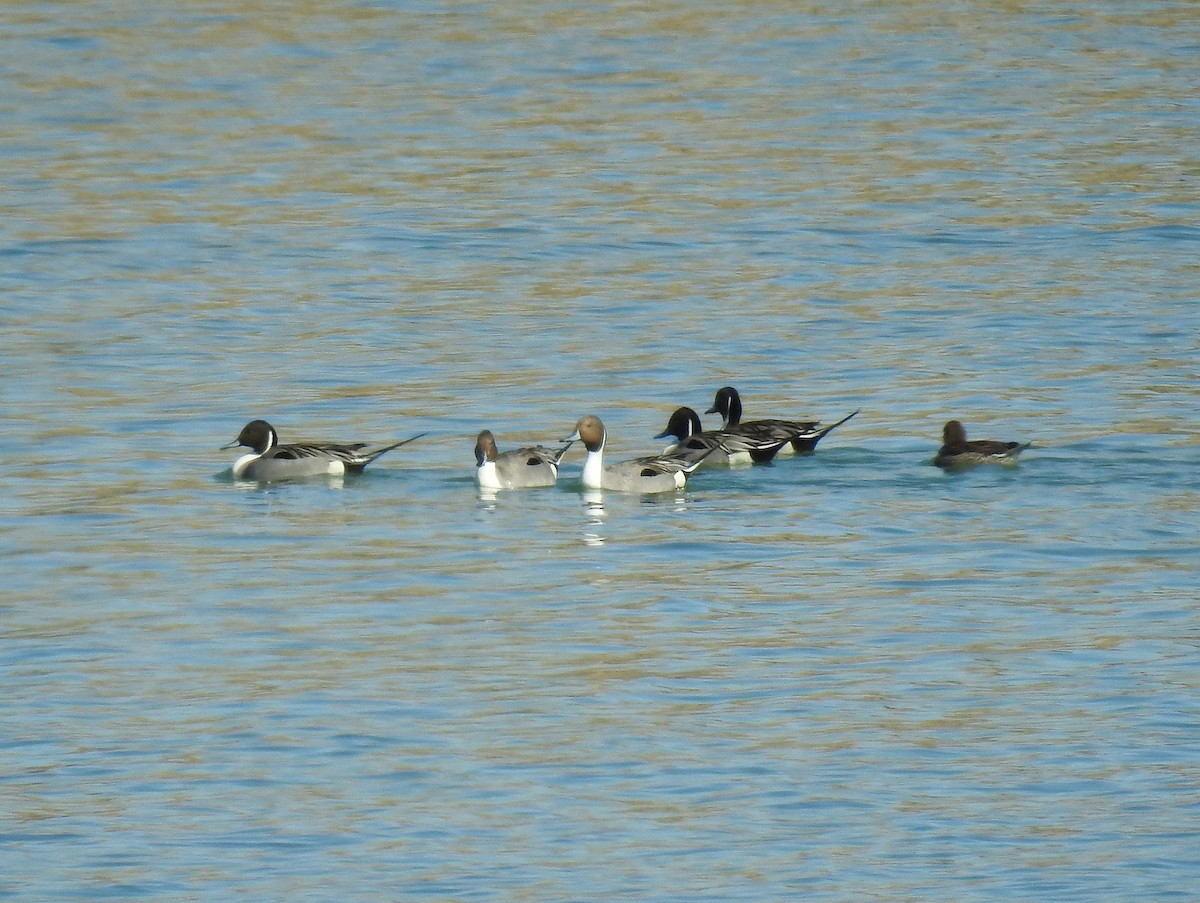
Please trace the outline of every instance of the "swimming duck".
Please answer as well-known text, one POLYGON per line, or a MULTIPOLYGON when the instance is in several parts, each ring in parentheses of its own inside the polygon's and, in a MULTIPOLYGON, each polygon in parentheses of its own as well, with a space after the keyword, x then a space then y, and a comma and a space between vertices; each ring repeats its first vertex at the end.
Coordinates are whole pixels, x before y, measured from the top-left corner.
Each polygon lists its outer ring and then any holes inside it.
POLYGON ((1033 443, 1006 442, 993 440, 967 440, 966 432, 962 423, 956 419, 946 423, 943 429, 943 444, 933 461, 935 465, 948 469, 968 467, 984 463, 1015 465, 1017 456, 1033 443))
POLYGON ((654 438, 662 439, 670 437, 678 440, 666 449, 666 453, 677 453, 707 449, 711 452, 704 460, 704 466, 726 466, 738 464, 770 462, 783 445, 788 444, 789 438, 770 438, 720 430, 703 431, 699 415, 687 406, 678 408, 671 416, 666 429, 654 438))
POLYGON ((717 391, 713 406, 704 413, 720 413, 724 421, 724 430, 739 433, 766 441, 773 439, 782 439, 784 444, 779 453, 797 454, 811 452, 824 436, 856 415, 859 411, 855 411, 830 426, 821 427, 819 421, 799 422, 775 419, 767 419, 741 422, 742 406, 739 394, 735 388, 727 386, 717 391))
POLYGON ((308 443, 280 445, 276 430, 264 420, 254 420, 247 424, 233 441, 222 447, 223 450, 240 446, 249 447, 253 452, 237 459, 232 466, 233 478, 269 482, 279 480, 362 472, 365 466, 386 452, 420 438, 424 433, 373 451, 364 451, 366 443, 344 444, 324 444, 308 443))
POLYGON ((585 488, 630 492, 655 493, 672 491, 684 487, 687 475, 696 469, 707 456, 712 453, 712 449, 696 450, 643 457, 604 466, 603 452, 607 437, 605 428, 599 417, 589 415, 579 419, 574 433, 564 441, 582 441, 588 451, 581 478, 585 488))
POLYGON ((561 449, 553 450, 542 446, 524 447, 502 453, 498 451, 495 439, 491 431, 485 429, 479 433, 475 449, 478 482, 481 488, 494 490, 503 489, 547 487, 556 483, 560 461, 573 442, 569 441, 561 449))

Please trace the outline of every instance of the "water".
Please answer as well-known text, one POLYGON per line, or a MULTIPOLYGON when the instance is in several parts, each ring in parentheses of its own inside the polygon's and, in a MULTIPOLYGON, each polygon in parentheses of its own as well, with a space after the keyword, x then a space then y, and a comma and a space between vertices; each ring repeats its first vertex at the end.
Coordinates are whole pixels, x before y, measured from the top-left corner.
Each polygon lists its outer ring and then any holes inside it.
POLYGON ((1195 900, 1200 783, 1196 390, 1200 16, 1192 3, 703 3, 149 4, 111 1, 78 6, 7 3, 0 103, 0 310, 3 314, 0 713, 0 898, 17 900, 450 899, 543 900, 1195 900), (835 418, 863 409, 808 458, 697 476, 678 497, 585 499, 574 452, 557 489, 481 498, 472 480, 474 434, 488 426, 504 447, 565 436, 582 413, 605 417, 614 454, 645 454, 677 404, 704 409, 725 383, 741 388, 749 415, 835 418), (431 432, 344 482, 248 487, 230 481, 224 444, 252 417, 268 417, 287 438, 390 440, 431 432), (1035 441, 1019 468, 946 475, 927 464, 951 415, 977 436, 1035 441))

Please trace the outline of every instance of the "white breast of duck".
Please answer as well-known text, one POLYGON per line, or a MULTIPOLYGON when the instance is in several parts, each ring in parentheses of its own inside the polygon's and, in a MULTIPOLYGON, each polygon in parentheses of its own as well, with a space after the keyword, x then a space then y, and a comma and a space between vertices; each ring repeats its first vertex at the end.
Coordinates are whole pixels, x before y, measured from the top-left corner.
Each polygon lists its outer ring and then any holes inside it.
POLYGON ((326 454, 319 448, 301 445, 297 446, 281 446, 275 429, 265 420, 254 420, 247 424, 236 439, 224 448, 229 448, 238 445, 250 448, 251 452, 238 457, 232 466, 232 474, 235 479, 268 479, 328 475, 338 476, 346 473, 346 462, 339 457, 326 454))
POLYGON ((688 454, 710 449, 703 466, 731 466, 770 461, 790 439, 790 434, 782 438, 758 436, 724 430, 703 430, 699 416, 692 408, 684 406, 679 408, 671 415, 666 429, 655 438, 675 437, 678 441, 665 449, 665 453, 688 454))
POLYGON ((479 435, 476 446, 477 479, 481 488, 497 490, 502 489, 547 487, 555 485, 558 473, 558 464, 567 447, 554 451, 540 446, 521 448, 502 453, 498 451, 494 437, 489 430, 483 430, 479 435))
POLYGON ((676 455, 651 456, 604 466, 603 453, 606 440, 606 430, 598 417, 589 414, 578 421, 575 434, 570 438, 581 440, 587 450, 581 481, 585 488, 648 493, 672 491, 686 486, 686 471, 693 469, 701 458, 690 459, 676 455))

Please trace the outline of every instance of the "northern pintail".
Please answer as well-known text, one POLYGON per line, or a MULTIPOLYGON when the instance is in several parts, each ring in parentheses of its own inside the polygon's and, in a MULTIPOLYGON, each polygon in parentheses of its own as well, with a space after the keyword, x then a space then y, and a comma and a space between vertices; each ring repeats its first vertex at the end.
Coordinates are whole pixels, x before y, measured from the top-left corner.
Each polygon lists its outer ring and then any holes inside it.
POLYGON ((603 464, 603 452, 606 441, 606 430, 601 420, 592 414, 579 419, 574 433, 564 441, 582 441, 588 451, 581 478, 585 488, 629 492, 652 493, 667 492, 685 487, 686 475, 696 469, 713 450, 690 450, 680 453, 648 456, 607 465, 603 464))
POLYGON ((788 438, 769 438, 722 430, 703 431, 699 415, 691 407, 679 407, 671 416, 666 429, 655 437, 659 439, 673 438, 677 441, 666 449, 666 453, 680 453, 707 449, 711 452, 703 461, 704 466, 715 466, 770 462, 781 447, 789 442, 788 438))
POLYGON ((935 465, 948 469, 963 468, 985 463, 1015 465, 1017 457, 1024 449, 1030 447, 1031 443, 1008 442, 993 440, 968 440, 963 424, 957 420, 951 420, 946 423, 943 429, 943 444, 933 461, 935 465))
POLYGON ((364 451, 366 443, 344 444, 327 444, 305 443, 280 445, 276 430, 264 420, 254 420, 243 428, 237 438, 221 448, 228 449, 243 445, 253 451, 237 459, 232 466, 233 478, 264 482, 361 472, 365 466, 386 452, 420 438, 424 433, 373 451, 364 451))
POLYGON ((739 394, 735 388, 727 386, 717 391, 713 405, 706 413, 720 413, 724 421, 723 429, 764 440, 781 439, 785 444, 779 453, 796 454, 811 452, 824 436, 856 415, 857 410, 829 426, 821 426, 819 421, 808 421, 800 422, 775 419, 767 419, 741 422, 742 406, 739 394))
POLYGON ((524 447, 502 453, 498 451, 495 439, 491 431, 485 429, 479 433, 475 449, 478 482, 481 488, 493 490, 505 489, 546 487, 556 485, 560 460, 573 443, 569 441, 561 448, 554 450, 541 446, 524 447))

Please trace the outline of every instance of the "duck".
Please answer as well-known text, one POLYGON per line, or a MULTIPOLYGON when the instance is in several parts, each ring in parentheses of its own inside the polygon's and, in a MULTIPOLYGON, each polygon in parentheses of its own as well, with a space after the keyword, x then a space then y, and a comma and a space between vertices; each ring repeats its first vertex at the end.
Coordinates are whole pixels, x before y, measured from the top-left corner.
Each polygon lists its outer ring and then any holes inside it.
POLYGON ((600 418, 594 415, 586 415, 577 421, 574 433, 562 441, 582 441, 587 451, 582 474, 582 484, 586 489, 644 493, 662 493, 684 488, 688 476, 712 453, 713 449, 688 450, 684 452, 647 456, 605 465, 602 459, 607 437, 606 430, 600 418))
POLYGON ((494 435, 490 430, 484 429, 478 434, 475 450, 477 467, 476 476, 480 488, 491 490, 555 486, 561 460, 573 443, 569 441, 559 449, 555 450, 540 446, 524 447, 499 453, 494 435))
POLYGON ((704 413, 719 413, 723 418, 723 430, 764 440, 783 439, 783 445, 779 453, 794 454, 810 453, 824 436, 859 413, 858 409, 830 426, 821 426, 819 421, 808 421, 800 422, 775 419, 767 419, 741 422, 742 404, 738 391, 730 386, 725 386, 716 393, 713 406, 704 413))
POLYGON ((676 441, 665 449, 665 453, 678 453, 708 449, 711 453, 704 459, 703 466, 727 466, 751 463, 763 463, 771 461, 782 446, 788 444, 789 438, 755 436, 720 430, 704 431, 698 414, 692 408, 684 406, 677 409, 671 416, 665 430, 653 438, 662 439, 672 438, 676 441))
POLYGON ((943 427, 943 444, 932 462, 937 466, 946 469, 964 468, 986 463, 993 463, 1005 465, 1015 465, 1019 454, 1033 444, 992 440, 968 440, 964 425, 959 420, 950 420, 943 427))
POLYGON ((343 444, 320 444, 314 443, 280 444, 277 431, 266 421, 260 419, 249 422, 232 442, 222 446, 222 450, 242 446, 250 448, 252 452, 239 457, 231 467, 234 479, 264 482, 362 472, 366 465, 387 452, 421 438, 425 433, 368 452, 365 443, 343 444))

